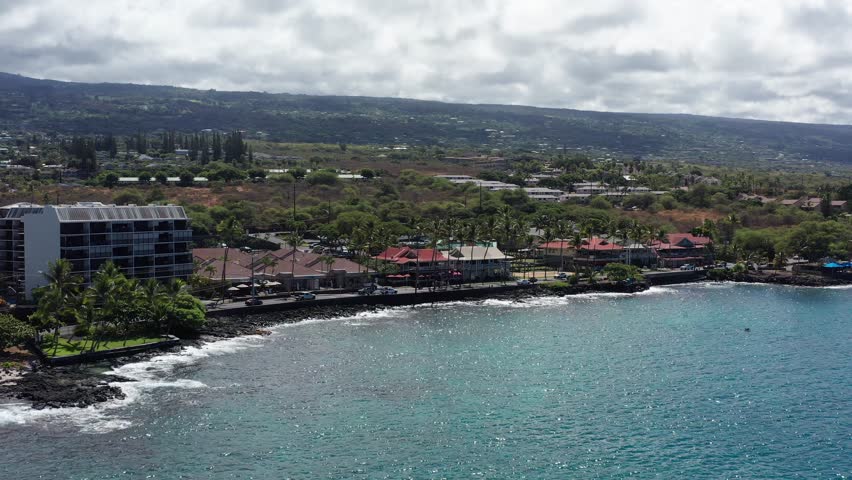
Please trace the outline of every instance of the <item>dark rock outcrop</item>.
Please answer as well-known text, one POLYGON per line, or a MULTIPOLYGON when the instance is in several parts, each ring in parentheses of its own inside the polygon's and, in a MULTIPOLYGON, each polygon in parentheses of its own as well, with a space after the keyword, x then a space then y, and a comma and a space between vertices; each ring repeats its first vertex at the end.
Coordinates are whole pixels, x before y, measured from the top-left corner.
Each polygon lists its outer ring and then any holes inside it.
POLYGON ((115 399, 124 399, 124 395, 119 387, 109 385, 110 382, 132 381, 121 377, 95 374, 80 371, 57 368, 39 370, 26 375, 19 379, 15 385, 6 385, 0 386, 0 395, 8 396, 13 398, 30 401, 35 409, 70 407, 83 407, 115 399))

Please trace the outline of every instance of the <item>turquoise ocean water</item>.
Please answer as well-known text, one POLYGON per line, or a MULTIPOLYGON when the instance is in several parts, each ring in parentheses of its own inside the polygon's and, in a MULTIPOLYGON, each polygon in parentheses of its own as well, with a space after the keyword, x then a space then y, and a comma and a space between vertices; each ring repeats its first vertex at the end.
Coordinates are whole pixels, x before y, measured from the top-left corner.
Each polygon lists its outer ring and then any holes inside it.
POLYGON ((211 478, 518 478, 541 479, 590 478, 848 478, 852 473, 852 289, 815 289, 752 285, 714 284, 656 288, 638 295, 611 294, 539 298, 520 303, 497 300, 384 310, 351 317, 276 327, 272 336, 227 340, 119 368, 117 373, 139 380, 126 386, 129 399, 95 408, 35 412, 21 405, 0 405, 0 479, 211 478))

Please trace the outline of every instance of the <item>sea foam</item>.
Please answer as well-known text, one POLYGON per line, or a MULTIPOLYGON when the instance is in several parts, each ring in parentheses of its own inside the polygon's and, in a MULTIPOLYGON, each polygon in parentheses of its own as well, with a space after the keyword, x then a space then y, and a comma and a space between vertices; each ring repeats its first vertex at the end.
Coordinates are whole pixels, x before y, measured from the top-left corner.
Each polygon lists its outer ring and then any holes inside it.
POLYGON ((196 363, 205 358, 232 353, 248 348, 259 347, 265 337, 255 335, 211 342, 197 347, 186 347, 179 352, 160 355, 141 362, 130 363, 114 368, 103 377, 108 381, 111 373, 133 380, 128 382, 113 382, 109 385, 120 387, 125 396, 123 400, 114 400, 82 408, 70 407, 38 410, 31 407, 29 403, 12 403, 0 404, 0 427, 7 425, 46 424, 63 424, 78 428, 81 433, 105 433, 132 427, 132 421, 122 417, 121 409, 135 402, 142 401, 151 391, 162 388, 196 389, 207 387, 201 382, 188 379, 175 379, 169 378, 176 368, 196 363))

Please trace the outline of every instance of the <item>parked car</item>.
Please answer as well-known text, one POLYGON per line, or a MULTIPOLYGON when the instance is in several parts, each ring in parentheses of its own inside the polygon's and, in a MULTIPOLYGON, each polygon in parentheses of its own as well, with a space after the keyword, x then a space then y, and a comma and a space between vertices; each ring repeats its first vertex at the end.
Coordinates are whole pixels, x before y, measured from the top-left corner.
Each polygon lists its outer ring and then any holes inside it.
POLYGON ((517 281, 517 285, 526 286, 527 286, 531 285, 530 281, 526 279, 522 279, 517 281))
POLYGON ((684 271, 688 271, 695 270, 695 266, 691 264, 685 264, 680 267, 680 270, 684 271))
POLYGON ((263 301, 258 298, 254 297, 246 300, 245 303, 248 306, 253 306, 262 305, 263 301))
POLYGON ((305 301, 314 300, 316 299, 316 295, 310 292, 301 292, 296 298, 297 301, 305 301))
POLYGON ((358 290, 358 295, 372 295, 378 288, 378 287, 374 285, 370 285, 365 287, 358 290))
POLYGON ((555 279, 560 280, 567 280, 568 278, 568 274, 565 272, 558 272, 554 277, 555 279))
POLYGON ((398 293, 399 292, 395 289, 391 287, 380 287, 373 292, 372 295, 394 295, 398 293))
POLYGON ((533 284, 538 282, 538 279, 535 277, 531 277, 530 279, 529 277, 529 281, 532 285, 533 284))

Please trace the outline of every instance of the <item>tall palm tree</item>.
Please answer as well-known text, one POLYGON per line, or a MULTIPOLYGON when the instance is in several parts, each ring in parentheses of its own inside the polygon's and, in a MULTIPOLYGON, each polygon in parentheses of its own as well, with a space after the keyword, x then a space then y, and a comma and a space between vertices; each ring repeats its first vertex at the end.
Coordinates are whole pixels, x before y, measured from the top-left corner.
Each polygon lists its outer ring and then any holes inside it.
POLYGON ((456 217, 451 216, 446 219, 445 224, 444 233, 447 243, 447 253, 446 269, 447 285, 449 286, 451 282, 450 262, 452 249, 452 243, 457 237, 460 226, 459 221, 456 217))
MULTIPOLYGON (((486 217, 481 226, 481 233, 483 240, 487 243, 483 255, 483 265, 487 266, 491 264, 487 260, 488 252, 492 242, 495 241, 495 236, 498 225, 496 216, 491 215, 486 217)), ((483 273, 482 280, 484 284, 485 278, 490 278, 492 271, 489 269, 483 273)), ((505 258, 503 263, 505 264, 505 258)))
POLYGON ((582 246, 583 238, 582 233, 578 230, 573 233, 571 239, 571 243, 574 247, 574 255, 572 263, 573 263, 573 271, 575 275, 578 273, 578 268, 576 260, 577 253, 582 246))
MULTIPOLYGON (((554 241, 555 237, 554 231, 548 226, 544 230, 541 238, 544 244, 548 245, 549 243, 554 241)), ((545 264, 544 275, 544 279, 547 280, 547 267, 545 264)), ((545 251, 546 254, 546 248, 545 251)))
MULTIPOLYGON (((427 229, 429 233, 429 246, 432 250, 432 255, 431 264, 433 267, 436 262, 438 244, 443 233, 444 229, 444 223, 438 218, 431 218, 427 224, 427 229)), ((431 286, 429 291, 433 291, 435 286, 434 269, 433 269, 431 286)))
POLYGON ((465 261, 461 261, 461 272, 462 284, 465 280, 465 266, 468 261, 473 261, 473 250, 480 238, 480 224, 475 220, 471 218, 463 227, 463 232, 461 236, 463 240, 460 250, 463 256, 464 243, 470 243, 471 247, 470 258, 465 258, 465 261))
POLYGON ((518 218, 512 225, 511 231, 512 241, 514 243, 520 247, 522 246, 527 250, 525 256, 522 266, 522 272, 525 279, 527 270, 527 262, 529 255, 529 250, 527 246, 532 244, 533 240, 529 234, 530 224, 525 218, 518 218))
POLYGON ((300 234, 298 230, 293 230, 287 237, 287 241, 291 246, 291 273, 292 275, 290 285, 290 290, 292 291, 295 284, 296 276, 295 268, 296 260, 297 247, 301 244, 304 239, 304 237, 300 234))
POLYGON ((117 329, 118 321, 112 310, 114 304, 113 300, 116 296, 114 279, 110 276, 103 273, 103 268, 94 275, 91 285, 86 289, 85 294, 86 298, 83 304, 87 309, 90 308, 94 310, 93 319, 95 333, 90 351, 94 352, 102 339, 103 325, 107 323, 113 323, 117 329))
POLYGON ((174 313, 176 302, 181 295, 185 293, 186 287, 186 283, 182 280, 173 277, 163 288, 163 294, 168 303, 169 316, 166 333, 170 334, 173 327, 175 317, 174 313))
POLYGON ((162 327, 161 323, 165 316, 165 311, 163 302, 165 295, 161 284, 156 279, 150 278, 140 284, 140 295, 145 304, 150 310, 151 320, 157 333, 162 331, 162 327))
POLYGON ((74 274, 72 265, 68 260, 60 259, 49 264, 47 270, 42 274, 49 284, 42 291, 35 317, 41 321, 43 325, 54 328, 54 355, 57 351, 59 338, 59 330, 65 318, 72 318, 76 316, 80 290, 83 279, 78 275, 74 274))
POLYGON ((426 225, 423 219, 419 218, 413 219, 413 228, 417 241, 415 251, 416 260, 415 261, 415 278, 414 283, 415 293, 419 292, 420 270, 420 244, 426 230, 426 225))
POLYGON ((567 222, 562 220, 556 222, 554 228, 554 232, 555 236, 559 239, 560 243, 560 271, 564 271, 564 260, 565 240, 571 231, 567 222))

